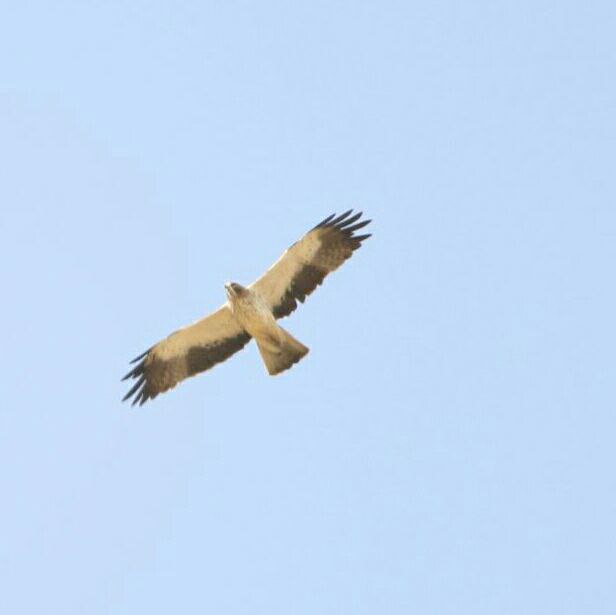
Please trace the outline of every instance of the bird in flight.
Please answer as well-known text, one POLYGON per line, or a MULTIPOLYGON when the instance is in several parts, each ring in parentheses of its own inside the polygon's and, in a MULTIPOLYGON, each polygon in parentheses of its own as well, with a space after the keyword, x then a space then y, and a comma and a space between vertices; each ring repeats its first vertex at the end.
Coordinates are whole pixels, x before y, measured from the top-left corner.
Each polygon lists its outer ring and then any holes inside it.
POLYGON ((318 224, 284 252, 278 261, 262 276, 247 288, 233 281, 225 284, 228 301, 218 310, 193 324, 176 331, 130 362, 135 365, 122 379, 137 379, 122 401, 132 398, 132 405, 144 403, 171 389, 185 379, 203 372, 224 361, 243 348, 254 337, 269 375, 277 375, 299 362, 310 350, 275 321, 291 314, 322 281, 345 262, 370 234, 356 235, 356 231, 366 226, 372 220, 360 220, 362 212, 352 215, 353 209, 338 216, 331 215, 318 224))

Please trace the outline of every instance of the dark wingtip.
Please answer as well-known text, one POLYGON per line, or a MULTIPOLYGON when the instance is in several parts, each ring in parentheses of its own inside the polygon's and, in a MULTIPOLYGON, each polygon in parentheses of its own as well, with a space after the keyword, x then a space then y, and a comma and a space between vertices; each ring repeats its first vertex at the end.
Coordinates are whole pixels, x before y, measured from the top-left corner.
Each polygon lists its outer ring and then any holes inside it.
POLYGON ((126 395, 122 398, 122 402, 126 401, 134 395, 135 396, 132 402, 133 406, 144 393, 146 384, 145 367, 145 361, 151 349, 150 348, 130 362, 132 365, 138 361, 141 361, 123 377, 122 382, 132 378, 138 379, 132 386, 126 395))
POLYGON ((371 221, 369 218, 368 220, 364 220, 358 223, 344 229, 344 231, 351 234, 355 231, 360 229, 368 225, 371 221))
POLYGON ((353 209, 350 209, 345 212, 336 218, 334 219, 329 222, 328 226, 334 226, 339 225, 339 223, 349 216, 353 211, 353 209))
POLYGON ((334 218, 336 214, 334 213, 327 217, 315 226, 312 230, 316 230, 314 229, 320 228, 326 225, 334 218))
POLYGON ((345 232, 346 233, 351 234, 355 231, 368 225, 372 220, 370 219, 361 221, 358 224, 352 225, 364 215, 362 211, 358 212, 351 216, 354 210, 351 208, 338 216, 334 213, 329 216, 316 225, 312 230, 314 230, 325 227, 334 227, 345 232))
POLYGON ((339 229, 345 229, 350 225, 352 224, 360 218, 363 212, 360 211, 337 225, 339 229))
POLYGON ((121 401, 125 401, 129 398, 143 385, 144 385, 145 379, 145 375, 142 375, 124 397, 121 401))
POLYGON ((142 359, 150 352, 151 348, 148 348, 146 351, 141 354, 130 361, 130 364, 133 364, 142 359))
POLYGON ((145 361, 145 357, 142 361, 126 374, 121 380, 124 381, 130 378, 137 378, 142 375, 144 371, 145 361))
POLYGON ((122 377, 121 381, 125 381, 132 377, 136 377, 137 374, 135 372, 136 368, 130 371, 122 377))
POLYGON ((139 401, 141 406, 145 397, 145 387, 141 389, 133 399, 131 405, 131 406, 135 406, 139 401))

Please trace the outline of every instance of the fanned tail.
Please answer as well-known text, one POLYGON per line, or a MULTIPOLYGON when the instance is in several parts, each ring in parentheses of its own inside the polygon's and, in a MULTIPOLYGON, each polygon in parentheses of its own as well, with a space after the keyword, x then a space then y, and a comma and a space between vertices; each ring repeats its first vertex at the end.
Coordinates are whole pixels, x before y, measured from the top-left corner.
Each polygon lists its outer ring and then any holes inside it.
POLYGON ((295 338, 287 331, 281 327, 278 327, 282 333, 282 343, 271 340, 257 340, 258 347, 267 369, 270 375, 276 375, 288 369, 293 365, 299 362, 302 358, 308 354, 309 348, 304 345, 295 338))

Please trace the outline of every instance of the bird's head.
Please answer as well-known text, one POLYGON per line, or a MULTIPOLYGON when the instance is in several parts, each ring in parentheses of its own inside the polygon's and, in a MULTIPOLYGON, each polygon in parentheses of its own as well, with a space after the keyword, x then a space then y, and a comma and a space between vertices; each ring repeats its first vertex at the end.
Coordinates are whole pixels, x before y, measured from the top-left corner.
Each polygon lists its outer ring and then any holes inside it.
POLYGON ((230 300, 240 297, 246 290, 243 286, 235 282, 229 282, 225 284, 227 296, 230 300))

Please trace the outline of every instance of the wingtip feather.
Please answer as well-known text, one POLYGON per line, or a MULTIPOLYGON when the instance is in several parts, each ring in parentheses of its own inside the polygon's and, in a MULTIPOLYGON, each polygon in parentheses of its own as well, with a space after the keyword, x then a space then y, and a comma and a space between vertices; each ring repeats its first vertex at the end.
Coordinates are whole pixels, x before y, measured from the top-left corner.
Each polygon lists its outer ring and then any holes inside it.
POLYGON ((371 221, 370 219, 368 220, 364 220, 358 223, 344 229, 345 233, 352 233, 368 225, 371 221))
POLYGON ((130 361, 130 364, 133 364, 137 362, 142 359, 150 352, 151 348, 148 348, 146 351, 141 354, 130 361))
POLYGON ((145 380, 145 375, 142 375, 124 397, 121 401, 125 401, 129 398, 144 384, 145 380))
POLYGON ((347 227, 352 224, 360 218, 363 212, 360 211, 354 215, 349 218, 338 224, 338 228, 347 230, 347 227))
POLYGON ((327 217, 315 226, 312 230, 314 230, 322 227, 327 225, 336 215, 335 213, 334 213, 327 217))
POLYGON ((330 221, 328 225, 329 226, 335 226, 339 225, 339 223, 347 218, 353 211, 353 209, 350 209, 345 212, 336 218, 330 221))

